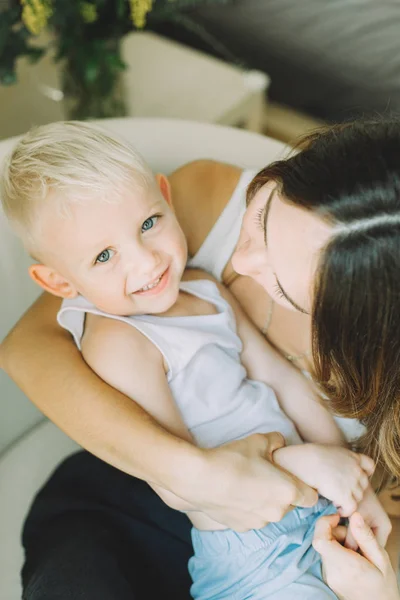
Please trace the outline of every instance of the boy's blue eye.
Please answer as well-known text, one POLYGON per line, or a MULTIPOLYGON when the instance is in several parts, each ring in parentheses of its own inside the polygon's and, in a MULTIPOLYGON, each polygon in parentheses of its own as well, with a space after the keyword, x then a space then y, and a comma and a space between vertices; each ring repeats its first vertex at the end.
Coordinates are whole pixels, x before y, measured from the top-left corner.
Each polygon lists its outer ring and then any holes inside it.
POLYGON ((95 262, 98 263, 106 263, 112 258, 113 254, 113 250, 107 249, 105 250, 103 250, 97 257, 95 262))
POLYGON ((144 232, 150 230, 155 225, 158 220, 159 217, 157 216, 152 216, 144 221, 142 225, 142 232, 144 232))

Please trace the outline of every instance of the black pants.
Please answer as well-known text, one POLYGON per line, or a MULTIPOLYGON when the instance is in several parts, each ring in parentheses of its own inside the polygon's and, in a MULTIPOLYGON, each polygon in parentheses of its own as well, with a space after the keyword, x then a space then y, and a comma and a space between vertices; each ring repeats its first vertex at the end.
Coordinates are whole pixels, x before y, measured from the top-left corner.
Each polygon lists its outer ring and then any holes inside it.
POLYGON ((177 600, 189 599, 190 578, 186 565, 192 553, 189 522, 186 516, 167 507, 146 484, 115 469, 86 452, 78 452, 60 465, 36 498, 25 523, 23 537, 26 558, 22 573, 24 600, 148 600, 165 598, 177 600))

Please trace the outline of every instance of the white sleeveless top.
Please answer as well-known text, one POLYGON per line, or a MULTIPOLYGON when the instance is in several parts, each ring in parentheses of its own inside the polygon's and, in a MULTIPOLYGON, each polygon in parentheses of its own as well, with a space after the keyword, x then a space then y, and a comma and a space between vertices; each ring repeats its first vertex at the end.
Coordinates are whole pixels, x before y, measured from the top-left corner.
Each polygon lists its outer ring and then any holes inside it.
POLYGON ((243 171, 236 187, 229 202, 224 209, 200 248, 196 254, 188 260, 187 266, 190 268, 199 268, 208 272, 214 276, 218 281, 222 281, 222 274, 235 248, 238 241, 243 217, 246 209, 246 192, 248 186, 259 170, 246 170, 243 171))
POLYGON ((236 323, 231 307, 221 296, 215 283, 208 280, 181 281, 180 289, 192 295, 203 299, 216 306, 218 314, 175 317, 163 317, 152 315, 138 315, 126 317, 110 315, 98 310, 82 297, 65 300, 58 315, 58 322, 73 335, 76 345, 80 348, 86 313, 96 314, 121 321, 137 329, 155 345, 163 355, 168 368, 167 379, 174 398, 185 423, 198 445, 202 447, 214 447, 252 434, 279 431, 284 435, 287 444, 300 444, 301 440, 293 424, 280 408, 273 390, 263 383, 249 380, 240 360, 242 344, 236 332, 236 323))

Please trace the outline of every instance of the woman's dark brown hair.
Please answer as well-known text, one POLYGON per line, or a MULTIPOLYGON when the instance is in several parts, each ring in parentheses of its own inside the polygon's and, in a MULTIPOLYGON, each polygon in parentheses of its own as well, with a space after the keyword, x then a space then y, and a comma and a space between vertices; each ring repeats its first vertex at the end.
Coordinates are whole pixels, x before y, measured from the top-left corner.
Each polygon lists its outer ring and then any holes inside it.
POLYGON ((318 214, 333 225, 332 237, 322 253, 315 283, 312 316, 313 354, 316 378, 336 414, 361 419, 367 430, 360 447, 383 465, 388 475, 400 477, 400 120, 375 120, 350 123, 316 132, 301 141, 298 153, 286 160, 276 162, 262 170, 248 187, 249 198, 270 179, 276 181, 285 200, 318 214))

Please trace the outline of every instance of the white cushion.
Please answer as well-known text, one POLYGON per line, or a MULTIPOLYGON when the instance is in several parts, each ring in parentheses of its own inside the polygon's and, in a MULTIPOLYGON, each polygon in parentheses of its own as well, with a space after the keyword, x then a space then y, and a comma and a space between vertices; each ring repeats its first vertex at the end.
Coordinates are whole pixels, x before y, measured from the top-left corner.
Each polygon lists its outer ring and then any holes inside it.
MULTIPOLYGON (((58 463, 78 447, 54 426, 46 421, 42 422, 29 432, 31 425, 41 419, 41 415, 6 377, 4 373, 0 372, 0 453, 0 499, 0 600, 18 600, 21 596, 19 574, 23 559, 20 538, 22 522, 35 493, 58 463), (3 450, 10 442, 15 442, 8 450, 3 450)), ((118 119, 104 121, 100 124, 130 139, 155 170, 167 173, 186 162, 201 158, 211 158, 250 168, 260 168, 281 155, 285 149, 281 143, 256 134, 220 126, 175 120, 159 119, 118 119)), ((0 340, 4 337, 38 292, 27 276, 26 269, 30 261, 9 229, 0 213, 0 279, 2 288, 0 296, 0 340)), ((0 161, 16 141, 15 139, 0 142, 0 161)))
POLYGON ((49 421, 42 421, 21 439, 0 458, 0 475, 1 489, 0 512, 0 600, 16 600, 21 598, 20 571, 23 560, 23 552, 20 540, 22 523, 34 496, 47 478, 64 457, 80 447, 49 421))

